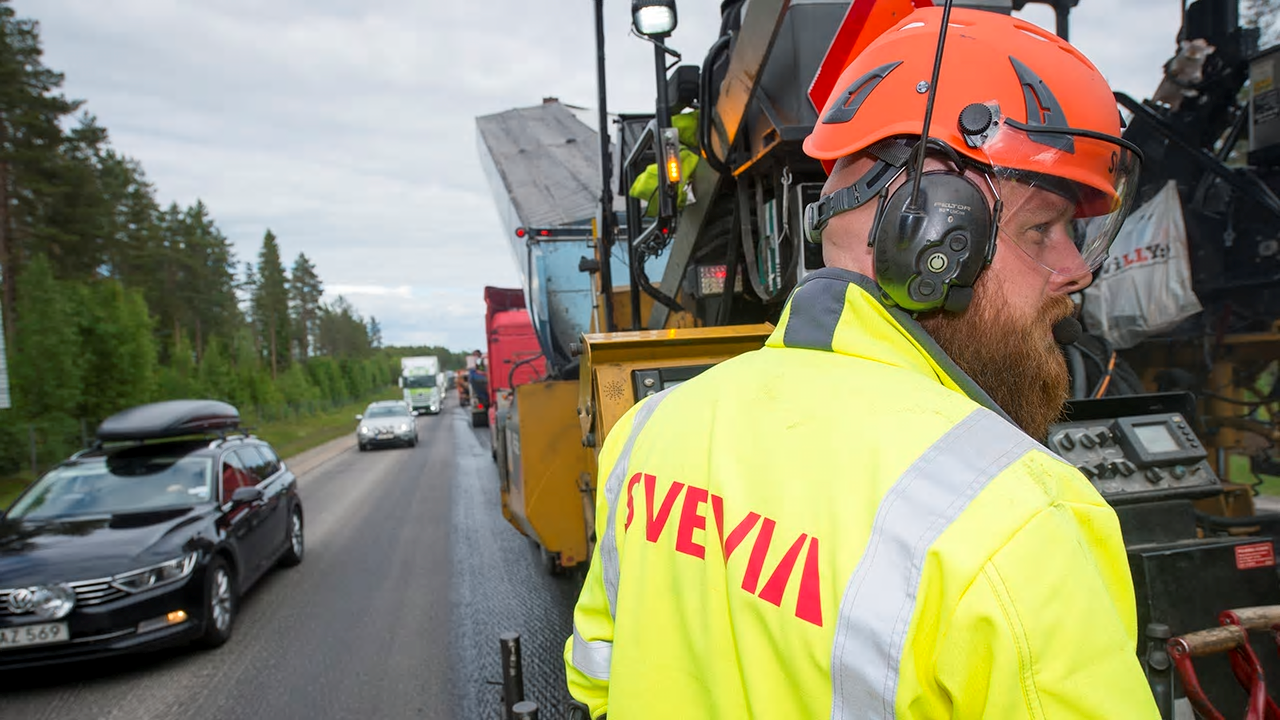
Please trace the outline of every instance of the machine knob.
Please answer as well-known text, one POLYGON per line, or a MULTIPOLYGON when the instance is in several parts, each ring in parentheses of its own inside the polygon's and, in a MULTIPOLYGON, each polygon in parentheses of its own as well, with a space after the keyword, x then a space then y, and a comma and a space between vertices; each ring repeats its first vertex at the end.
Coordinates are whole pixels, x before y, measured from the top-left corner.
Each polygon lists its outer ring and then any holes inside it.
POLYGON ((1110 432, 1104 429, 1097 432, 1094 436, 1097 440, 1099 446, 1102 447, 1107 445, 1111 439, 1110 432))
POLYGON ((1095 476, 1095 472, 1093 468, 1087 465, 1081 465, 1076 467, 1086 478, 1092 480, 1095 476))
POLYGON ((1136 472, 1136 468, 1128 460, 1119 460, 1116 464, 1121 475, 1128 477, 1132 475, 1136 472))
POLYGON ((1063 450, 1069 452, 1075 448, 1075 443, 1070 434, 1064 433, 1059 439, 1058 444, 1063 450))
POLYGON ((1181 465, 1177 465, 1172 468, 1171 473, 1175 479, 1181 479, 1186 476, 1187 472, 1186 466, 1181 465))
POLYGON ((1078 441, 1081 446, 1090 449, 1094 448, 1097 444, 1095 438, 1088 434, 1081 434, 1078 441))
POLYGON ((1159 483, 1163 478, 1160 472, 1157 468, 1148 468, 1144 474, 1147 480, 1153 484, 1159 483))

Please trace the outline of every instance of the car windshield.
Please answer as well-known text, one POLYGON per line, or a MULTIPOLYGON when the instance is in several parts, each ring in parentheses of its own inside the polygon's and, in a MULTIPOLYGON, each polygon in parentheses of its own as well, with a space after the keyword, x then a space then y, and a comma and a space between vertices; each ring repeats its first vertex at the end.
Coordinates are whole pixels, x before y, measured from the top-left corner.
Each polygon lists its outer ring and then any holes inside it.
POLYGON ((433 375, 413 375, 404 377, 404 387, 409 389, 428 388, 432 388, 436 386, 436 377, 433 375))
POLYGON ((409 412, 404 406, 398 405, 389 405, 387 406, 377 406, 369 407, 365 414, 365 418, 390 417, 399 417, 408 416, 409 412))
POLYGON ((7 513, 8 518, 39 519, 142 511, 190 505, 211 500, 212 494, 211 459, 204 457, 149 455, 134 455, 74 464, 56 468, 41 478, 7 513))

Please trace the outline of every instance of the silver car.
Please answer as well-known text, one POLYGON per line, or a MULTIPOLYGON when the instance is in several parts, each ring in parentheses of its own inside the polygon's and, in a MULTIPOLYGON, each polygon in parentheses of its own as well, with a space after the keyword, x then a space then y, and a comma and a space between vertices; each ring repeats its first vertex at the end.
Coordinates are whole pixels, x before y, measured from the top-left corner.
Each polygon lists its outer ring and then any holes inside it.
POLYGON ((357 441, 360 452, 376 446, 399 445, 414 447, 418 443, 418 437, 415 418, 418 412, 411 410, 404 401, 393 400, 374 402, 368 406, 364 414, 358 415, 357 441))

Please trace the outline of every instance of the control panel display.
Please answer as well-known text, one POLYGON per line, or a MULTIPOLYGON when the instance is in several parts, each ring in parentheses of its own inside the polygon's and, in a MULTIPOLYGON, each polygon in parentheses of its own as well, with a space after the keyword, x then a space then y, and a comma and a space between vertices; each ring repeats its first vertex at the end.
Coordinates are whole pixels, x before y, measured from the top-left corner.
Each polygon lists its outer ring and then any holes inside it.
POLYGON ((1133 432, 1136 439, 1148 452, 1159 453, 1177 451, 1179 447, 1166 423, 1154 423, 1150 424, 1133 425, 1133 432))
POLYGON ((1165 499, 1192 499, 1211 496, 1221 492, 1220 483, 1207 461, 1207 453, 1184 416, 1177 412, 1064 422, 1050 427, 1048 447, 1072 464, 1091 481, 1103 496, 1114 505, 1165 499))

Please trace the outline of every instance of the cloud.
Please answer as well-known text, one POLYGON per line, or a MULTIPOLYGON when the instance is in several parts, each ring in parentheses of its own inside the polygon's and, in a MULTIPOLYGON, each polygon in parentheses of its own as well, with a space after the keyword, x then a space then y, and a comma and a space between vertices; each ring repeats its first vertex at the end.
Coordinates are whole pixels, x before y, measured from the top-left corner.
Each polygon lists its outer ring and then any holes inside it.
MULTIPOLYGON (((299 252, 307 253, 330 292, 342 291, 364 316, 377 316, 388 344, 431 343, 459 349, 483 345, 483 286, 518 287, 519 273, 480 166, 475 136, 475 117, 540 102, 546 95, 589 108, 596 105, 594 22, 590 0, 482 0, 478 2, 306 0, 12 0, 17 14, 40 21, 47 65, 65 73, 67 95, 86 99, 120 151, 141 160, 163 204, 203 199, 243 260, 255 260, 266 228, 277 234, 287 266, 299 252)), ((1179 16, 1166 0, 1084 0, 1072 14, 1072 37, 1118 87, 1140 98, 1151 94, 1172 48, 1179 16)), ((628 4, 607 2, 606 47, 610 111, 646 112, 654 102, 651 46, 628 34, 628 4)), ((698 63, 719 30, 718 2, 683 0, 672 46, 684 53, 684 63, 698 63)), ((1023 16, 1052 28, 1052 13, 1032 4, 1023 16)))
POLYGON ((412 288, 408 286, 391 287, 381 286, 353 285, 330 285, 326 290, 326 295, 350 297, 352 296, 369 295, 383 297, 411 298, 413 295, 412 288))

